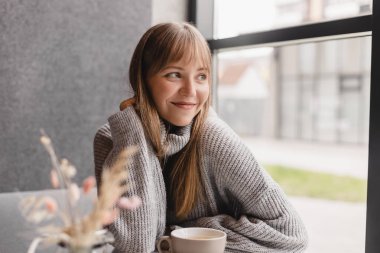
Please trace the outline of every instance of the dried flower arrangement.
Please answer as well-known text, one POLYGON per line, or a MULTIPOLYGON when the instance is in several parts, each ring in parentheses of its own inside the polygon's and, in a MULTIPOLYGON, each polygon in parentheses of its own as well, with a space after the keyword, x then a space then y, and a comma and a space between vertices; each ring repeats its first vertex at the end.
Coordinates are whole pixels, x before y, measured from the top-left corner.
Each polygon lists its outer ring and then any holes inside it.
MULTIPOLYGON (((124 165, 128 162, 128 158, 136 152, 136 147, 131 147, 121 152, 113 166, 109 168, 105 168, 102 175, 100 193, 94 201, 94 205, 92 211, 83 217, 79 217, 76 207, 81 195, 78 185, 72 181, 76 173, 76 168, 65 159, 59 160, 55 152, 50 138, 42 131, 41 142, 49 153, 53 167, 50 174, 50 179, 51 183, 54 188, 61 188, 65 190, 66 200, 66 211, 59 210, 56 200, 48 196, 37 197, 33 196, 23 199, 20 203, 20 209, 25 218, 30 222, 37 223, 50 220, 56 216, 61 219, 64 225, 60 227, 52 225, 46 225, 37 229, 41 236, 33 240, 28 250, 28 253, 34 253, 40 243, 57 244, 68 248, 70 252, 91 252, 91 248, 113 241, 113 235, 102 229, 103 227, 112 223, 116 217, 118 217, 120 208, 133 210, 137 208, 142 201, 136 196, 128 198, 122 196, 127 190, 127 186, 126 181, 129 173, 125 170, 124 165)), ((88 195, 96 184, 95 178, 92 175, 84 180, 82 185, 83 193, 88 195)))

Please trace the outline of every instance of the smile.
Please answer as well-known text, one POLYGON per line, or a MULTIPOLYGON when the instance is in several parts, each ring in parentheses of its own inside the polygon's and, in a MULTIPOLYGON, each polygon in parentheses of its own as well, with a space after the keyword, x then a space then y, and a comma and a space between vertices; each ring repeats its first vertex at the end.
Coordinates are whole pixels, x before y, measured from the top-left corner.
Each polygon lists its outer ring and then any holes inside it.
POLYGON ((196 103, 180 102, 172 102, 172 104, 181 109, 189 110, 194 108, 196 105, 196 103))

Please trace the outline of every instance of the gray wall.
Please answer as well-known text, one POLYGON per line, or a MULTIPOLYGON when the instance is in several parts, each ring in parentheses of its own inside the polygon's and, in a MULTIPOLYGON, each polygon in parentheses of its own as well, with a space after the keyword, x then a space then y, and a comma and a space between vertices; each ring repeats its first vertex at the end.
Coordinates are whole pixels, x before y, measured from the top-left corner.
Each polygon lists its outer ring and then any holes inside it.
POLYGON ((127 73, 129 61, 134 48, 142 33, 150 26, 152 13, 151 0, 64 0, 0 0, 0 162, 0 192, 44 189, 50 187, 48 177, 51 166, 47 154, 39 143, 39 129, 43 128, 51 136, 59 154, 69 159, 78 169, 78 181, 93 173, 92 140, 97 128, 106 121, 107 117, 118 110, 118 105, 122 98, 132 96, 127 83, 127 73))
POLYGON ((178 22, 185 21, 187 20, 188 10, 188 0, 152 0, 152 23, 153 25, 161 22, 167 22, 174 21, 178 22))

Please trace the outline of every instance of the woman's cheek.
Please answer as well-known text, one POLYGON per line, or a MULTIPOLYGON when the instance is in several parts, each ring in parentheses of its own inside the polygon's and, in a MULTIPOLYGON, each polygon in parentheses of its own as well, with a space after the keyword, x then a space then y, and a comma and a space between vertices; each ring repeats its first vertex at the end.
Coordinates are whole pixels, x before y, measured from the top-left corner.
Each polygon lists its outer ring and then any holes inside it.
POLYGON ((208 85, 204 85, 204 87, 203 85, 199 91, 201 98, 204 101, 206 101, 209 95, 210 91, 209 92, 209 87, 208 85))

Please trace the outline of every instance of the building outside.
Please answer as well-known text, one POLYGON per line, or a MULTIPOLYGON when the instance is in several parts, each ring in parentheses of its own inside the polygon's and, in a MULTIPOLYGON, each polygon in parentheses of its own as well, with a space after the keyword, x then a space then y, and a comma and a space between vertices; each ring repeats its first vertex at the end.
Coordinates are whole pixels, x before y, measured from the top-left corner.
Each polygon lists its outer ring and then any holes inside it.
MULTIPOLYGON (((258 48, 237 50, 218 53, 218 62, 217 109, 226 121, 241 135, 267 137, 279 139, 293 139, 311 141, 337 143, 349 143, 363 145, 368 144, 370 71, 370 56, 371 40, 369 36, 351 39, 337 40, 278 47, 258 48)), ((366 11, 369 7, 361 2, 354 3, 356 7, 343 7, 348 5, 353 6, 352 1, 326 1, 323 6, 321 1, 284 1, 278 1, 276 19, 273 23, 281 24, 319 20, 324 12, 324 17, 330 17, 334 11, 334 17, 344 16, 356 9, 358 15, 362 9, 366 11), (307 3, 320 7, 319 9, 307 12, 301 10, 310 9, 307 3), (307 17, 301 13, 310 13, 307 17)))

